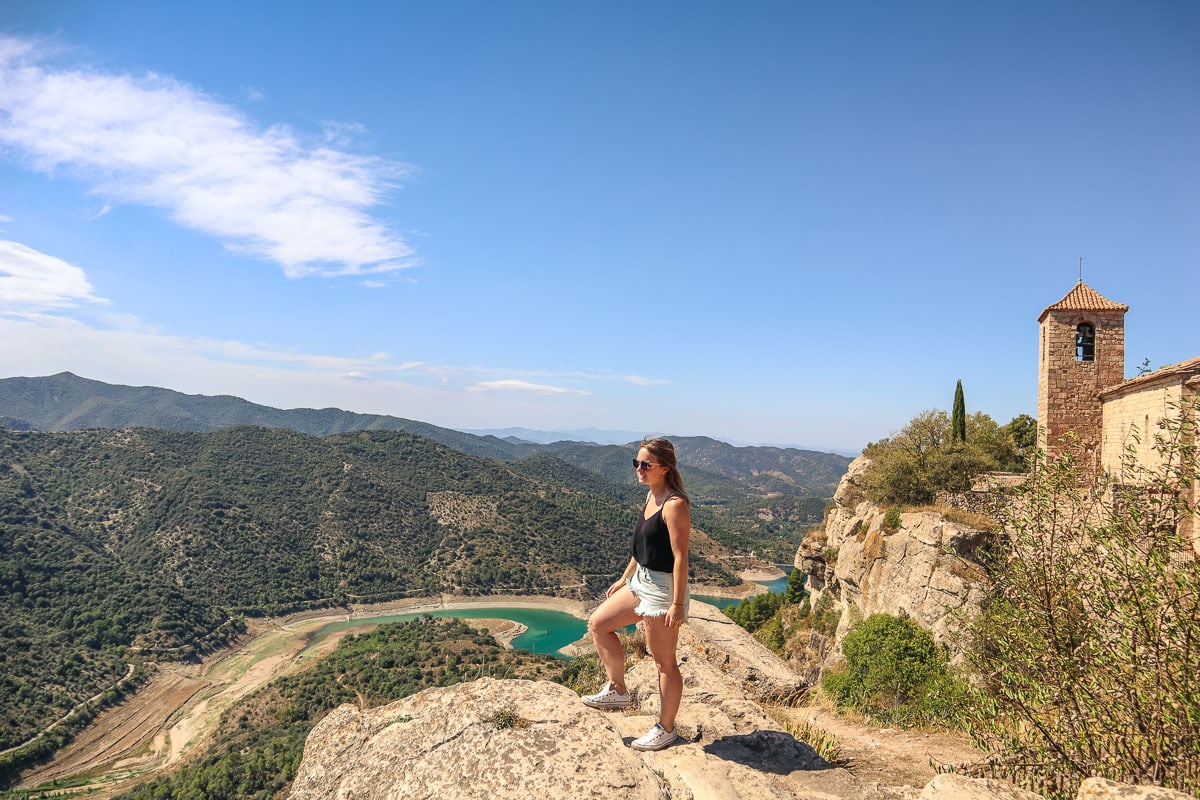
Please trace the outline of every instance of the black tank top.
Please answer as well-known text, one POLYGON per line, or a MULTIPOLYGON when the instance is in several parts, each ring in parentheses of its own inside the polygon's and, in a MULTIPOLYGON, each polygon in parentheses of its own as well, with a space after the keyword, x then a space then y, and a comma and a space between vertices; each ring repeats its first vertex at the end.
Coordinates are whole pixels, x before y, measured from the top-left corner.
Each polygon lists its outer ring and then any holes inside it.
POLYGON ((668 528, 662 517, 663 510, 666 502, 676 495, 672 492, 663 502, 657 511, 647 519, 644 515, 644 509, 639 516, 633 536, 632 555, 639 564, 651 570, 669 573, 673 571, 675 559, 671 548, 668 528))

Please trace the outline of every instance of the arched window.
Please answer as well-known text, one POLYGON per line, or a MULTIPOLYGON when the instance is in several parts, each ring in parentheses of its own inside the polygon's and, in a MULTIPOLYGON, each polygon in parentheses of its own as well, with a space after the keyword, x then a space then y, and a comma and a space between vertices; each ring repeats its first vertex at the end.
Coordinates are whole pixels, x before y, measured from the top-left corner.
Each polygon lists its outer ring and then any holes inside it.
POLYGON ((1076 361, 1094 361, 1095 357, 1095 330, 1093 325, 1089 323, 1084 322, 1078 324, 1076 328, 1076 361))

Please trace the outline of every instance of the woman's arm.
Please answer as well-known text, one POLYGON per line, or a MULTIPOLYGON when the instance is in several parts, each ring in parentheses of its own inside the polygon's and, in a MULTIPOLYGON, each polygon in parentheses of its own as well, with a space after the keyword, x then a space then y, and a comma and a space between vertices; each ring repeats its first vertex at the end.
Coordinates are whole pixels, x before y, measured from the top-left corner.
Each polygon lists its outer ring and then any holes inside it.
POLYGON ((673 579, 674 595, 667 616, 668 627, 683 622, 688 580, 688 554, 690 538, 690 506, 681 498, 675 498, 668 501, 663 510, 663 520, 667 525, 671 548, 674 556, 673 579))
POLYGON ((611 595, 625 584, 626 580, 632 576, 636 570, 637 562, 632 556, 620 579, 613 583, 606 591, 606 597, 611 595))

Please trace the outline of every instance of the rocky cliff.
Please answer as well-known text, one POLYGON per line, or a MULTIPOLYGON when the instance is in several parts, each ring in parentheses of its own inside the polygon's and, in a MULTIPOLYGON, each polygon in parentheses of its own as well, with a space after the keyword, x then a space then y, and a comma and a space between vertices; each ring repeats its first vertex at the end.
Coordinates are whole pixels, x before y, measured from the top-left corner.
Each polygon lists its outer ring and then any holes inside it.
MULTIPOLYGON (((711 606, 693 602, 693 617, 681 632, 679 651, 686 685, 678 725, 684 741, 660 752, 638 753, 627 746, 657 719, 656 671, 648 656, 634 664, 627 678, 636 701, 630 710, 605 712, 586 708, 572 690, 551 682, 487 679, 430 690, 372 710, 344 704, 310 731, 291 800, 358 800, 362 798, 478 798, 482 800, 558 800, 562 798, 641 798, 667 800, 1038 800, 1038 796, 998 781, 939 774, 921 788, 860 781, 850 770, 827 763, 811 746, 792 735, 764 711, 764 699, 797 690, 799 682, 786 665, 711 606)), ((1186 800, 1186 795, 1151 787, 1135 790, 1101 781, 1086 781, 1079 800, 1186 800)))
POLYGON ((807 573, 814 608, 829 607, 841 613, 834 640, 825 644, 826 664, 839 658, 841 638, 858 622, 873 613, 907 614, 956 652, 965 624, 978 610, 986 590, 986 578, 974 558, 976 550, 992 536, 989 532, 950 521, 935 511, 900 512, 898 526, 887 525, 887 510, 867 501, 863 477, 869 461, 863 457, 853 460, 838 489, 819 536, 809 538, 797 553, 796 567, 807 573))
POLYGON ((627 711, 604 712, 584 707, 575 692, 555 683, 488 679, 428 691, 373 710, 343 705, 315 727, 307 741, 304 759, 292 791, 293 800, 344 800, 361 797, 430 798, 546 798, 581 797, 750 799, 812 797, 861 799, 897 797, 897 792, 860 784, 848 771, 831 767, 809 746, 787 733, 762 710, 763 698, 795 696, 804 686, 785 664, 710 605, 694 601, 690 622, 681 632, 679 650, 686 686, 678 727, 686 742, 657 753, 637 753, 627 744, 647 731, 657 718, 656 670, 648 656, 632 667, 627 678, 636 703, 627 711))

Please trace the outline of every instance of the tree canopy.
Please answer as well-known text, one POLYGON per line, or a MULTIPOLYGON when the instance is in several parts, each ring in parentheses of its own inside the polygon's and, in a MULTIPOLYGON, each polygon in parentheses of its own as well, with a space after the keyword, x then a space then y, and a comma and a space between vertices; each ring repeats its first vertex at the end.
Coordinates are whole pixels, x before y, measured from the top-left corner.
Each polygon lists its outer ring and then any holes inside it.
POLYGON ((902 429, 886 439, 868 445, 863 452, 871 461, 866 478, 868 493, 872 500, 882 505, 894 504, 917 505, 932 503, 939 491, 960 492, 968 490, 977 475, 990 471, 1013 471, 1023 469, 1017 436, 1023 441, 1028 427, 1020 416, 1002 428, 987 414, 980 412, 964 416, 963 423, 964 435, 962 439, 955 438, 952 416, 937 409, 920 412, 902 429))

